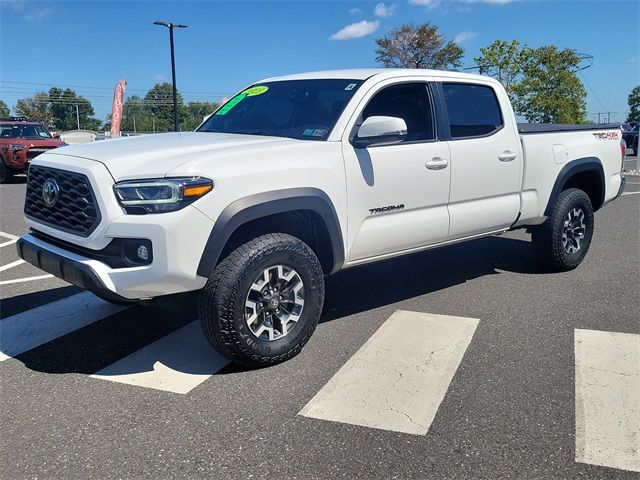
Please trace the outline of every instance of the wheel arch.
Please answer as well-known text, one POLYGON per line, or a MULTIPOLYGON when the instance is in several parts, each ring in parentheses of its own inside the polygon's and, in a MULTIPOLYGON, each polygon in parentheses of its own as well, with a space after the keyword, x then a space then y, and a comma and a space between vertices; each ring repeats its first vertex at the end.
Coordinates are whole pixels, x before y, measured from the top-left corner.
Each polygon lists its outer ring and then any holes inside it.
MULTIPOLYGON (((326 273, 332 273, 340 269, 344 261, 344 245, 339 220, 330 198, 321 190, 309 187, 279 190, 252 195, 236 200, 225 208, 215 222, 207 241, 198 266, 197 274, 207 278, 219 262, 235 247, 234 239, 248 238, 245 234, 250 236, 252 227, 256 227, 255 236, 267 233, 289 233, 295 235, 296 221, 305 222, 311 222, 311 226, 324 227, 324 231, 314 232, 299 232, 302 240, 320 241, 326 236, 330 258, 325 255, 319 258, 326 273), (293 220, 286 230, 281 228, 286 218, 293 220), (317 238, 312 234, 317 232, 317 238)), ((313 244, 309 246, 318 254, 319 253, 313 244)))
POLYGON ((557 176, 548 201, 544 214, 548 217, 556 203, 561 192, 569 188, 578 188, 584 191, 590 198, 594 211, 596 211, 604 205, 605 191, 605 182, 603 166, 599 158, 595 157, 584 157, 570 162, 565 165, 557 176))

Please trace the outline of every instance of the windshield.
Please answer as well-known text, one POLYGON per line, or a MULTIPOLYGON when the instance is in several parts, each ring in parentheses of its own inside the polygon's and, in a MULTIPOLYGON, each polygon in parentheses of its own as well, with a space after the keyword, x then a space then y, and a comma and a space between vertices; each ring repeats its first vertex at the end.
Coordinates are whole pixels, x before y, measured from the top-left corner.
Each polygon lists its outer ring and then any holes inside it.
POLYGON ((51 136, 47 129, 41 125, 33 124, 15 124, 11 125, 0 125, 0 138, 41 138, 46 139, 51 138, 51 136))
POLYGON ((350 99, 363 82, 362 80, 336 79, 314 79, 268 82, 254 85, 232 98, 219 108, 198 130, 202 132, 213 132, 286 137, 307 140, 326 140, 330 132, 350 99))

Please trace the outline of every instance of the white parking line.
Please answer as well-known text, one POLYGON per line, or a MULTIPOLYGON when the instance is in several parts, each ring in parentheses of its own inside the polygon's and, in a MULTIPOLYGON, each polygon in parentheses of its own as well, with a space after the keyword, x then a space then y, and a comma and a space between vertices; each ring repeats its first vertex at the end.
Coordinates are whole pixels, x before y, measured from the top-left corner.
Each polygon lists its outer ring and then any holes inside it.
POLYGON ((477 319, 401 311, 396 311, 298 414, 303 416, 425 436, 431 424, 478 325, 477 319))
POLYGON ((25 261, 21 259, 20 259, 6 265, 0 266, 0 272, 4 271, 19 265, 23 263, 25 263, 25 261))
POLYGON ((21 313, 4 319, 0 319, 0 361, 6 360, 68 333, 130 307, 111 304, 100 299, 89 292, 83 292, 21 313))
POLYGON ((640 335, 634 334, 575 329, 575 389, 576 445, 575 460, 580 462, 640 472, 640 335))
POLYGON ((621 197, 622 196, 624 196, 631 195, 640 194, 640 191, 636 192, 628 192, 622 193, 621 197))
POLYGON ((15 244, 19 238, 19 237, 8 233, 2 232, 0 230, 0 237, 2 237, 10 239, 11 240, 1 243, 0 242, 0 247, 2 247, 10 245, 15 244))
POLYGON ((0 281, 0 285, 6 285, 11 284, 20 283, 45 279, 53 277, 53 275, 49 274, 45 274, 47 275, 43 275, 28 277, 17 279, 10 280, 0 281))
POLYGON ((90 377, 126 384, 183 394, 187 393, 225 366, 229 364, 229 360, 215 352, 206 340, 198 321, 195 321, 120 360, 98 372, 90 377))

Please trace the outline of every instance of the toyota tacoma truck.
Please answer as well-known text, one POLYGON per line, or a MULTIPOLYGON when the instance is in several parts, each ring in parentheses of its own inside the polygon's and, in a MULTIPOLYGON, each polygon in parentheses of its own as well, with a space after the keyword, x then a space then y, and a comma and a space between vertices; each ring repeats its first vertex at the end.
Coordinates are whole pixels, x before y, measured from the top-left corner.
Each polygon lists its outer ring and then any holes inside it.
POLYGON ((11 183, 15 174, 23 172, 27 170, 30 162, 37 156, 51 149, 66 145, 63 141, 52 137, 51 133, 39 122, 30 122, 24 117, 11 117, 6 119, 0 119, 0 183, 11 183))
POLYGON ((319 72, 264 79, 239 92, 207 118, 194 132, 158 134, 71 146, 39 155, 30 166, 24 212, 30 231, 16 243, 22 259, 113 302, 134 302, 196 290, 199 316, 205 335, 214 348, 233 361, 249 367, 268 366, 298 354, 315 330, 323 308, 325 275, 385 259, 521 228, 530 230, 535 258, 548 271, 574 270, 587 254, 594 229, 594 212, 621 194, 624 183, 621 132, 617 126, 518 125, 505 91, 499 82, 486 76, 426 70, 367 69, 319 72))

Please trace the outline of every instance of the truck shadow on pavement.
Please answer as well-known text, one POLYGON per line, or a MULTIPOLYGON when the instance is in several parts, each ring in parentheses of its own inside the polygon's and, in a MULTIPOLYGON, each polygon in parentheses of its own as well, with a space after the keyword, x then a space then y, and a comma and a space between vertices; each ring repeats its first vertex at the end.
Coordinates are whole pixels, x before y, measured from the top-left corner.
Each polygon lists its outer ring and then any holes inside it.
MULTIPOLYGON (((327 278, 326 301, 321 323, 332 321, 354 314, 448 288, 480 277, 499 274, 499 270, 525 274, 542 274, 534 262, 529 241, 502 237, 490 237, 466 243, 411 255, 345 271, 327 278)), ((197 319, 196 306, 192 303, 169 310, 136 306, 91 324, 15 357, 29 369, 40 372, 59 374, 71 373, 92 374, 192 322, 197 319)), ((175 363, 164 365, 179 372, 200 374, 207 370, 207 366, 180 361, 180 353, 166 356, 175 363)), ((154 370, 153 360, 148 365, 132 362, 130 372, 119 371, 118 373, 137 373, 154 370)), ((229 366, 218 373, 234 373, 242 371, 239 367, 229 366)))

